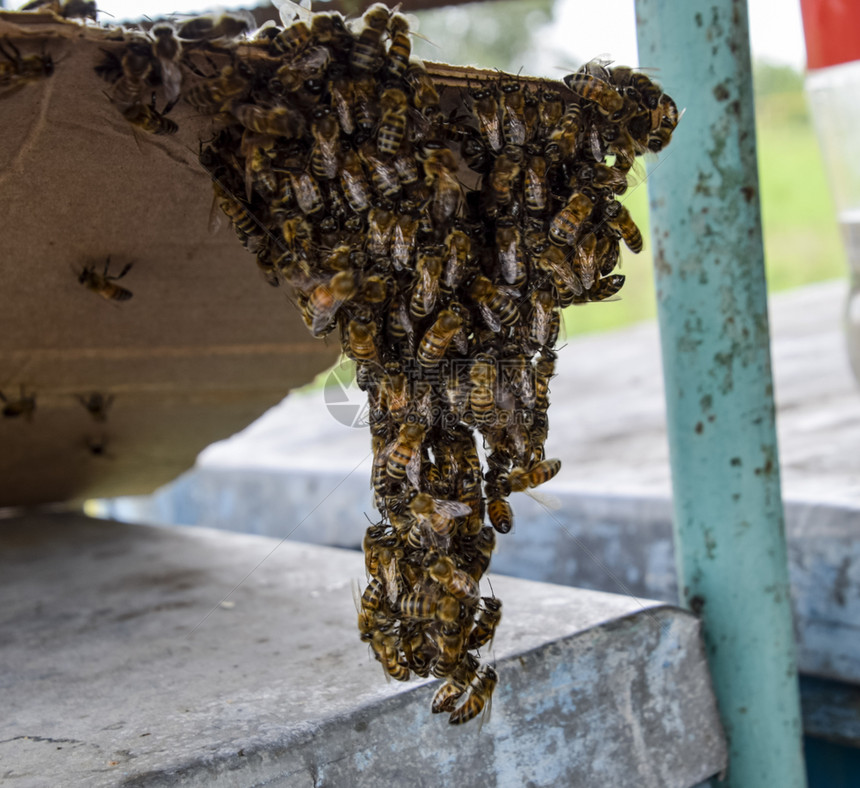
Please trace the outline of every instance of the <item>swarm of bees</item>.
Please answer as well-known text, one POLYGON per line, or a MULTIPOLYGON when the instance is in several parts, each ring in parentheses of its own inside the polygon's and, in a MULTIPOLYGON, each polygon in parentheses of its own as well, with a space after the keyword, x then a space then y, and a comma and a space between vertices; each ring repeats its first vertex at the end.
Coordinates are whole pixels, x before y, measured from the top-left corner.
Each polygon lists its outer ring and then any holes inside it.
POLYGON ((432 711, 448 713, 451 724, 465 723, 486 711, 498 679, 494 666, 480 661, 501 620, 502 602, 479 589, 499 534, 514 526, 509 494, 533 489, 557 475, 561 461, 544 456, 550 381, 554 375, 561 309, 571 304, 606 300, 619 292, 625 277, 614 273, 622 242, 632 253, 642 250, 642 235, 621 200, 636 156, 666 147, 679 120, 676 104, 649 77, 630 69, 592 61, 559 83, 495 74, 443 83, 412 57, 409 21, 377 3, 351 28, 337 13, 322 13, 263 28, 251 40, 229 43, 229 30, 213 45, 212 22, 195 26, 224 61, 186 90, 180 90, 183 61, 172 32, 154 30, 100 66, 113 85, 112 99, 132 121, 157 134, 170 131, 164 122, 138 122, 152 76, 217 124, 213 138, 200 146, 199 161, 212 177, 215 200, 271 285, 289 285, 311 334, 320 338, 336 331, 368 398, 373 452, 372 488, 381 519, 366 529, 364 548, 369 581, 358 601, 360 634, 391 679, 435 676, 444 680, 432 700, 432 711))

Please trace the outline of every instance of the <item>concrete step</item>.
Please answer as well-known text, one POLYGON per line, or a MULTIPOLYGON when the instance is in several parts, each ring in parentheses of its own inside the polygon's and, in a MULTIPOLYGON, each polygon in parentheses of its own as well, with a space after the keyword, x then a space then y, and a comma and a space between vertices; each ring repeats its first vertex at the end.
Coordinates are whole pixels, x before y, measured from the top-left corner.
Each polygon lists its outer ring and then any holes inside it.
POLYGON ((8 786, 371 786, 389 785, 550 786, 567 785, 690 788, 722 770, 726 753, 695 617, 674 607, 642 599, 492 576, 492 589, 504 602, 504 618, 490 655, 501 675, 489 721, 456 729, 428 711, 437 682, 387 683, 356 632, 351 580, 364 578, 363 558, 354 552, 205 529, 155 528, 89 520, 77 515, 32 515, 0 522, 0 679, 3 713, 0 722, 0 776, 8 786))

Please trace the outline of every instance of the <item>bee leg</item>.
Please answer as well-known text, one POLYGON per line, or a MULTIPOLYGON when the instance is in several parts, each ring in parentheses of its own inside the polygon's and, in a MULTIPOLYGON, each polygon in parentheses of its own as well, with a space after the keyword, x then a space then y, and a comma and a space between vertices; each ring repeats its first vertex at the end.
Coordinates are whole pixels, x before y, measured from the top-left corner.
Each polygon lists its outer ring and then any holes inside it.
POLYGON ((125 266, 117 276, 111 277, 112 279, 117 280, 123 278, 133 266, 134 262, 132 261, 125 266))

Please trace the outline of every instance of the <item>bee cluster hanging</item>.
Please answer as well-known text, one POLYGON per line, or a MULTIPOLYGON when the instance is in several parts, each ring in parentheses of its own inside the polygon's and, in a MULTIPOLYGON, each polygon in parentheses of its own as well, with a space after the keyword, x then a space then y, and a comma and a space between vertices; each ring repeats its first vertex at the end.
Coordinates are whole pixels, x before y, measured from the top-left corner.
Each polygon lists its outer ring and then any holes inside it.
POLYGON ((218 131, 200 150, 200 162, 211 175, 217 201, 272 286, 288 284, 314 337, 337 331, 345 354, 355 361, 358 384, 368 396, 374 462, 372 484, 381 520, 366 530, 364 548, 369 581, 360 599, 359 632, 390 677, 434 676, 445 680, 433 698, 432 712, 446 712, 454 725, 479 715, 491 698, 498 675, 481 657, 501 618, 501 601, 480 591, 497 538, 514 524, 508 495, 538 486, 558 473, 561 461, 544 457, 549 386, 554 373, 561 307, 606 299, 619 291, 625 278, 614 273, 622 241, 633 253, 642 250, 641 234, 621 201, 636 156, 666 146, 679 119, 676 105, 650 78, 627 68, 592 62, 558 83, 484 72, 444 83, 413 59, 407 18, 378 3, 367 10, 353 32, 339 14, 321 14, 264 29, 237 47, 235 28, 221 20, 185 22, 175 36, 161 25, 152 29, 150 54, 139 41, 102 65, 102 75, 115 83, 112 99, 131 122, 157 134, 174 130, 163 112, 140 100, 141 74, 163 76, 172 102, 182 99, 219 120, 218 131), (180 67, 201 77, 179 96, 180 67), (209 71, 185 59, 191 51, 208 53, 209 71), (478 451, 477 434, 486 452, 483 465, 478 451), (218 67, 209 55, 228 58, 218 67))

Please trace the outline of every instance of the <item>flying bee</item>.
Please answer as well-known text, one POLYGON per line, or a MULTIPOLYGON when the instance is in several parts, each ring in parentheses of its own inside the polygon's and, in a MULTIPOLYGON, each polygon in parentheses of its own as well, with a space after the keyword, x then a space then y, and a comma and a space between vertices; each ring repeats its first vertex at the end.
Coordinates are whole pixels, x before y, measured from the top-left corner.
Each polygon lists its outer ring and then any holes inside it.
POLYGON ((333 319, 340 307, 356 293, 356 284, 354 274, 350 271, 343 271, 334 275, 329 282, 318 285, 311 293, 308 300, 305 322, 311 330, 314 336, 322 336, 333 328, 333 319))
POLYGON ((456 519, 471 514, 471 506, 458 501, 436 499, 426 493, 418 493, 408 507, 420 526, 426 526, 431 532, 440 537, 450 537, 456 532, 456 519))
POLYGON ((117 284, 116 281, 123 278, 133 266, 133 262, 127 264, 118 275, 109 275, 110 259, 110 254, 106 260, 101 274, 96 272, 94 263, 84 266, 78 275, 78 283, 107 300, 121 302, 129 300, 133 295, 131 291, 117 284))
POLYGON ((172 135, 178 131, 178 124, 157 111, 154 106, 137 103, 130 106, 123 110, 122 115, 132 125, 148 133, 156 135, 172 135))
POLYGON ((375 207, 370 209, 368 216, 367 241, 367 251, 372 259, 385 258, 389 256, 392 235, 396 224, 396 216, 390 211, 381 207, 375 207))
POLYGON ((432 249, 423 248, 418 251, 417 266, 417 279, 410 301, 410 315, 414 320, 419 320, 430 315, 435 307, 439 291, 440 279, 442 272, 442 261, 440 256, 434 253, 432 249))
POLYGON ((557 340, 560 328, 560 317, 551 292, 545 289, 533 291, 531 298, 532 309, 529 327, 529 341, 540 347, 552 348, 557 340))
POLYGON ((25 386, 21 383, 19 396, 16 398, 9 398, 0 390, 0 399, 3 403, 3 407, 1 413, 4 418, 14 418, 23 417, 28 422, 32 421, 36 406, 36 393, 27 394, 25 386))
POLYGON ((314 176, 318 179, 328 180, 337 177, 339 171, 338 162, 340 147, 340 126, 330 107, 320 106, 314 112, 311 133, 315 141, 311 154, 311 169, 314 176))
POLYGON ((573 260, 573 268, 584 289, 589 291, 599 275, 598 262, 596 254, 597 239, 593 232, 588 232, 580 241, 575 249, 573 260))
POLYGON ((418 222, 416 218, 406 213, 398 217, 394 227, 391 242, 391 258, 396 270, 405 270, 411 268, 411 263, 416 244, 418 229, 418 222))
POLYGON ((472 99, 472 110, 477 122, 480 134, 482 138, 492 151, 497 152, 501 150, 504 143, 502 128, 499 118, 499 105, 495 86, 483 86, 469 91, 472 99))
POLYGON ((495 332, 501 331, 502 326, 511 327, 519 320, 519 310, 517 304, 510 295, 494 285, 487 277, 479 274, 474 280, 469 290, 470 297, 477 304, 486 323, 495 332))
POLYGON ((405 93, 397 88, 388 88, 381 93, 380 104, 382 114, 377 134, 377 149, 380 155, 384 157, 393 156, 399 149, 406 133, 408 101, 405 93))
POLYGON ((419 362, 423 367, 432 367, 439 363, 445 355, 452 340, 463 325, 463 318, 458 314, 449 308, 440 312, 436 320, 422 338, 416 355, 419 362))
POLYGON ((167 104, 164 110, 165 115, 173 107, 180 97, 182 74, 180 63, 182 52, 181 44, 175 33, 174 27, 168 22, 155 23, 150 32, 153 39, 152 52, 159 64, 161 73, 161 79, 167 104))
POLYGON ((359 214, 365 212, 370 206, 371 194, 360 159, 357 153, 350 149, 345 152, 339 175, 342 192, 349 206, 354 212, 359 214))
POLYGON ((488 424, 495 416, 496 363, 494 357, 484 354, 479 354, 474 360, 469 370, 470 387, 469 392, 469 404, 473 417, 478 424, 488 424))
POLYGON ((231 106, 231 112, 238 122, 247 129, 262 134, 292 138, 299 138, 304 134, 305 128, 304 116, 296 110, 283 106, 265 108, 257 105, 232 101, 231 106))
POLYGON ((517 81, 508 81, 502 83, 500 87, 502 96, 501 108, 502 112, 502 127, 505 144, 509 145, 522 146, 527 142, 527 128, 525 114, 525 99, 521 84, 517 81))
POLYGON ((177 35, 181 39, 199 42, 203 41, 212 42, 220 41, 227 42, 234 40, 254 29, 257 25, 250 12, 238 10, 218 14, 197 16, 181 24, 177 29, 177 35))
POLYGON ((8 95, 29 83, 52 75, 54 70, 54 62, 52 56, 47 54, 22 56, 19 50, 7 36, 3 45, 0 45, 0 53, 6 59, 0 62, 0 89, 4 90, 4 95, 8 95))
POLYGON ((90 19, 96 23, 98 10, 94 0, 33 0, 20 7, 18 11, 33 11, 41 9, 45 9, 63 19, 90 19))
POLYGON ((469 695, 463 705, 451 712, 448 722, 453 725, 466 723, 483 712, 486 714, 489 710, 492 696, 498 681, 498 675, 495 669, 488 665, 483 665, 479 669, 469 688, 469 695))
POLYGON ((560 246, 573 245, 576 234, 580 226, 588 219, 594 207, 594 202, 585 192, 575 192, 562 209, 555 214, 549 226, 548 235, 550 241, 554 244, 560 246))
POLYGON ((575 93, 584 99, 595 104, 600 112, 614 122, 621 119, 624 107, 624 100, 620 93, 610 83, 581 69, 575 73, 564 77, 565 84, 575 93))
POLYGON ((348 355, 357 362, 374 363, 379 363, 379 356, 376 344, 377 327, 374 322, 364 322, 353 318, 348 324, 348 355))
POLYGON ((612 201, 603 207, 604 217, 608 226, 619 233, 627 246, 634 253, 640 253, 643 248, 643 241, 641 233, 631 217, 627 208, 617 201, 612 201))
POLYGON ((106 422, 108 412, 114 400, 114 395, 105 395, 100 392, 93 392, 86 396, 78 394, 76 398, 96 422, 106 422))
POLYGON ((540 462, 528 469, 518 467, 512 469, 503 482, 504 487, 509 488, 511 492, 522 492, 540 485, 550 480, 557 474, 561 466, 561 461, 557 459, 548 459, 540 462))
POLYGON ((390 448, 386 468, 389 477, 399 481, 407 478, 415 487, 419 486, 421 454, 421 445, 425 435, 426 429, 422 424, 406 423, 400 427, 398 436, 390 448))
POLYGON ((388 25, 391 12, 387 7, 380 3, 376 3, 366 10, 362 18, 365 24, 353 44, 349 59, 350 65, 353 71, 359 73, 372 73, 380 69, 384 62, 384 52, 382 42, 382 36, 385 32, 388 25))
POLYGON ((426 554, 423 564, 431 578, 442 586, 446 592, 457 599, 467 602, 476 602, 479 597, 479 590, 478 583, 469 575, 456 567, 452 557, 432 551, 426 554))
POLYGON ((389 47, 386 68, 389 75, 395 79, 403 78, 410 65, 411 49, 411 40, 409 34, 409 22, 406 17, 396 12, 391 17, 388 23, 388 30, 391 40, 389 47))
POLYGON ((479 610, 474 626, 467 639, 466 648, 472 650, 481 648, 493 639, 497 627, 501 619, 501 612, 502 604, 499 599, 491 597, 482 597, 483 607, 479 610))

